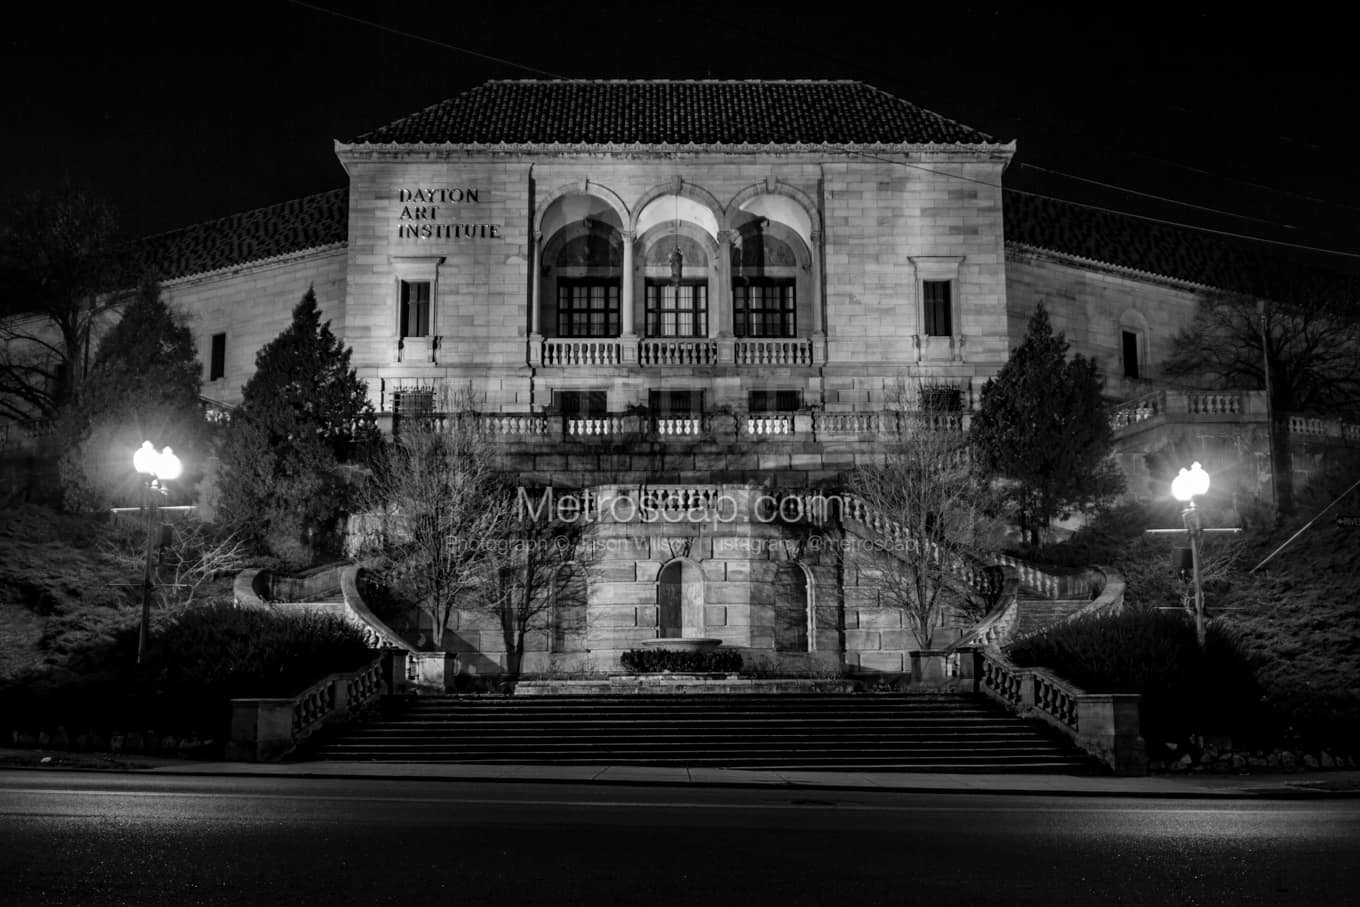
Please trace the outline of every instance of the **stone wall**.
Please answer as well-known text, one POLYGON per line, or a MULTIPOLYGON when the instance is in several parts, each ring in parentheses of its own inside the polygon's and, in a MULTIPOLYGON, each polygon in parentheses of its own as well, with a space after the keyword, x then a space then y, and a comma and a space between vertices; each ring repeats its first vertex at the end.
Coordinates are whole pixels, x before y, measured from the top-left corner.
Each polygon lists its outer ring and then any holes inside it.
POLYGON ((242 387, 254 373, 256 353, 291 324, 293 310, 309 288, 313 288, 324 320, 330 320, 333 332, 345 339, 346 256, 343 248, 312 250, 279 260, 170 281, 163 286, 163 298, 176 312, 181 313, 192 333, 204 369, 201 393, 210 399, 229 404, 240 403, 242 387), (225 332, 225 374, 217 380, 209 381, 211 337, 225 332))

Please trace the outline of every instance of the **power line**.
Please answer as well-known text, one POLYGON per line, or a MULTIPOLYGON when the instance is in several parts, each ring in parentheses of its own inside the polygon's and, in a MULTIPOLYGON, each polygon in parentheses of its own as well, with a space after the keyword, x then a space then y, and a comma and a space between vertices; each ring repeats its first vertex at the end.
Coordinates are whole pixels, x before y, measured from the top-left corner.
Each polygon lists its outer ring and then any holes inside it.
POLYGON ((1049 174, 1056 176, 1161 202, 1243 220, 1272 225, 1291 230, 1298 229, 1294 225, 1278 223, 1268 219, 1236 213, 1213 207, 1182 201, 1168 197, 1133 189, 1032 164, 1017 162, 1016 166, 1049 174))
MULTIPOLYGON (((1147 215, 1141 215, 1092 204, 1072 201, 1041 193, 1005 187, 999 184, 936 170, 906 161, 898 161, 866 153, 859 153, 864 157, 887 163, 898 164, 1008 192, 1039 198, 1119 216, 1137 219, 1183 229, 1299 250, 1360 260, 1360 254, 1255 236, 1172 221, 1147 215)), ((294 5, 382 31, 552 78, 567 78, 562 75, 401 30, 299 0, 287 0, 294 5)), ((1285 229, 1297 229, 1293 226, 1168 198, 1021 162, 1020 166, 1134 195, 1226 216, 1275 225, 1285 229)))
POLYGON ((891 164, 896 164, 951 178, 1021 195, 1039 198, 1119 216, 1152 222, 1187 230, 1213 234, 1238 239, 1360 260, 1360 253, 1349 252, 1266 238, 1168 220, 1148 215, 1136 214, 1093 204, 1073 201, 1033 191, 1005 187, 1001 184, 941 171, 906 161, 899 161, 865 152, 856 152, 859 156, 891 164))
POLYGON ((299 0, 287 0, 293 5, 369 27, 392 34, 462 53, 525 71, 554 78, 566 78, 560 74, 544 70, 433 39, 425 36, 404 31, 299 0))

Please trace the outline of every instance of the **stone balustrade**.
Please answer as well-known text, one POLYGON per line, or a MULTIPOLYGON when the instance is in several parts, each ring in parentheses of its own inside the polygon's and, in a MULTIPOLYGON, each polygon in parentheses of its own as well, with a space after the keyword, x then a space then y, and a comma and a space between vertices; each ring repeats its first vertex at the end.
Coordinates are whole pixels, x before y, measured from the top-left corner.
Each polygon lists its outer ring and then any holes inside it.
POLYGON ((710 366, 718 363, 718 342, 711 340, 701 339, 687 340, 665 339, 646 339, 639 341, 638 361, 641 366, 710 366))
POLYGON ((1037 716, 1070 736, 1075 744, 1102 761, 1118 775, 1143 775, 1147 768, 1144 742, 1140 733, 1140 697, 1136 694, 1089 694, 1043 668, 1018 668, 997 651, 975 648, 960 652, 961 657, 973 663, 960 673, 974 678, 976 691, 984 693, 1018 714, 1037 716))
POLYGON ((793 415, 753 415, 747 417, 745 421, 745 434, 758 437, 769 436, 792 436, 795 432, 795 420, 793 415))
POLYGON ((544 367, 587 367, 616 366, 622 364, 622 346, 619 341, 608 339, 546 339, 541 343, 540 362, 544 367))
POLYGON ((406 651, 386 650, 367 665, 354 672, 329 675, 295 697, 283 698, 232 700, 231 734, 226 755, 228 760, 256 762, 277 761, 291 752, 309 736, 327 723, 344 717, 351 712, 372 702, 382 695, 399 691, 406 683, 406 651))
MULTIPOLYGON (((1265 423, 1269 415, 1263 390, 1209 391, 1174 389, 1163 389, 1119 404, 1109 412, 1110 423, 1117 436, 1154 424, 1196 421, 1265 423)), ((1290 436, 1338 439, 1346 443, 1360 443, 1360 424, 1293 414, 1277 414, 1277 423, 1282 423, 1290 436)))
POLYGON ((813 343, 807 339, 739 339, 734 344, 734 358, 737 365, 772 366, 810 366, 814 364, 813 343))

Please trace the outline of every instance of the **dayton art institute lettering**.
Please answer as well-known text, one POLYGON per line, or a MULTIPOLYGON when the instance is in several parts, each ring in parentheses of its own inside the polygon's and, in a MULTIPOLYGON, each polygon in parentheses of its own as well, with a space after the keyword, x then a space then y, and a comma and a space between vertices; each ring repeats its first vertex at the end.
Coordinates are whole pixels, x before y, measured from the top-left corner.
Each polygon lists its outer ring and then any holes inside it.
POLYGON ((458 239, 501 238, 500 225, 449 220, 447 214, 441 215, 441 206, 479 203, 479 189, 456 187, 448 188, 416 187, 399 189, 398 200, 402 205, 397 233, 398 239, 458 239))

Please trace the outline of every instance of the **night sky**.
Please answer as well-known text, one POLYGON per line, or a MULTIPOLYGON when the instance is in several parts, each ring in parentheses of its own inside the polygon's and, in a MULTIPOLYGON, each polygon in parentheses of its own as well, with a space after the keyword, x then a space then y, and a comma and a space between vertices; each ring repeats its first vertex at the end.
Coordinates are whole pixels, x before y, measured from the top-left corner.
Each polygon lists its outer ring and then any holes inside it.
POLYGON ((260 1, 198 9, 186 4, 113 4, 89 10, 54 4, 6 18, 0 197, 72 184, 110 199, 128 235, 150 234, 345 184, 332 145, 494 78, 848 78, 861 80, 1003 139, 1017 139, 1019 152, 1005 178, 1008 186, 1190 224, 1354 253, 1319 259, 1360 271, 1360 175, 1354 147, 1357 79, 1351 27, 1293 3, 1257 17, 1198 12, 1186 5, 1118 14, 1037 14, 1018 7, 894 4, 891 21, 866 4, 829 3, 816 16, 767 3, 356 3, 260 1), (1073 180, 1074 176, 1228 212, 1233 216, 1163 202, 1073 180), (319 6, 370 21, 364 24, 317 10, 319 6))

